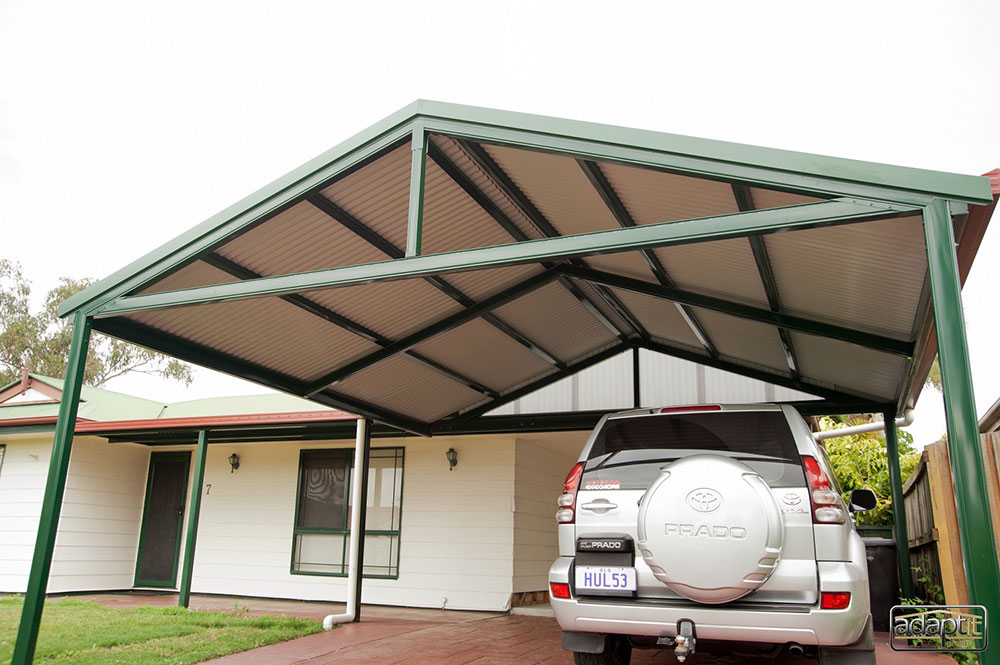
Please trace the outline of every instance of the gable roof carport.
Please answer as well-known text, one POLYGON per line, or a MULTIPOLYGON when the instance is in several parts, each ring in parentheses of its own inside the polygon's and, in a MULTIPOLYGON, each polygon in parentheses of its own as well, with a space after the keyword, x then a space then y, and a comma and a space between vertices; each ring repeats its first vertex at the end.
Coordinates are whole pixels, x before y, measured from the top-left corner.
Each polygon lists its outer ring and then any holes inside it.
MULTIPOLYGON (((539 116, 417 101, 63 303, 61 315, 74 317, 74 340, 66 386, 77 391, 90 328, 420 435, 452 430, 492 409, 627 349, 646 348, 817 395, 830 412, 876 411, 892 418, 914 404, 936 350, 940 353, 970 589, 1000 617, 1000 594, 979 449, 960 298, 960 270, 966 273, 995 205, 988 179, 840 159, 539 116)), ((58 514, 72 430, 59 428, 25 614, 38 613, 58 514)), ((23 620, 15 664, 34 643, 23 620)), ((63 402, 70 423, 75 396, 63 402)), ((893 460, 894 426, 887 435, 893 460)))

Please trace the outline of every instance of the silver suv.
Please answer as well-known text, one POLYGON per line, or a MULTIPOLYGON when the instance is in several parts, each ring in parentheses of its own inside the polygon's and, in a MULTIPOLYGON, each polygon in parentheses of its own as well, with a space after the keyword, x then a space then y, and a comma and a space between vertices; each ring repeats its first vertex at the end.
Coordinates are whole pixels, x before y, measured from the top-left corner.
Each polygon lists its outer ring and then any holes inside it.
POLYGON ((680 662, 696 650, 697 641, 722 641, 720 648, 774 656, 785 650, 794 655, 817 655, 821 663, 875 663, 865 549, 849 513, 874 508, 876 496, 868 490, 855 490, 846 507, 828 461, 800 414, 790 405, 709 405, 626 411, 605 416, 591 434, 576 465, 571 469, 558 502, 559 555, 549 572, 551 604, 563 632, 563 644, 578 664, 629 663, 632 648, 673 648, 680 662))

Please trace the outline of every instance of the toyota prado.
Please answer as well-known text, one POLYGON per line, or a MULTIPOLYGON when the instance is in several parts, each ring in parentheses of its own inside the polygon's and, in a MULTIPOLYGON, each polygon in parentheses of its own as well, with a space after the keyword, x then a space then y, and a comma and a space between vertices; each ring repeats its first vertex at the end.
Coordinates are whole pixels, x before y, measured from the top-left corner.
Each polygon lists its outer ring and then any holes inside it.
POLYGON ((730 641, 719 645, 736 651, 817 655, 821 663, 874 663, 865 548, 854 527, 851 512, 874 508, 875 496, 869 490, 856 490, 846 507, 825 454, 796 410, 789 405, 709 406, 631 410, 605 416, 590 436, 577 463, 568 474, 557 510, 559 554, 549 573, 551 605, 563 632, 563 646, 574 653, 576 663, 629 663, 632 648, 672 648, 681 662, 695 650, 698 641, 730 641))

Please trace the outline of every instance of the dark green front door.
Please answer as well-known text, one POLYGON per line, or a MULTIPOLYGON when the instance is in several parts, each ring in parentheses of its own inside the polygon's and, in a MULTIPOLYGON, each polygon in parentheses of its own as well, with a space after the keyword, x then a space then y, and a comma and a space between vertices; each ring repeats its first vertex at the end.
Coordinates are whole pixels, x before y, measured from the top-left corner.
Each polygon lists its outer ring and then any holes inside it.
POLYGON ((190 460, 190 452, 151 453, 137 560, 135 586, 174 588, 176 582, 190 460))

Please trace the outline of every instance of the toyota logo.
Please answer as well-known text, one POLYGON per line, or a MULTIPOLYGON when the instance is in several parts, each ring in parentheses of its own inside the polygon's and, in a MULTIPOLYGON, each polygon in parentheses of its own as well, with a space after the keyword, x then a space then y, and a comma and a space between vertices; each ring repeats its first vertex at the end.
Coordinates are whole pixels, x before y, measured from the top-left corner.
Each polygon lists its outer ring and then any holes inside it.
POLYGON ((714 490, 707 488, 700 488, 692 491, 688 494, 686 500, 689 506, 694 510, 701 513, 709 513, 718 509, 722 504, 722 498, 720 494, 714 490))

